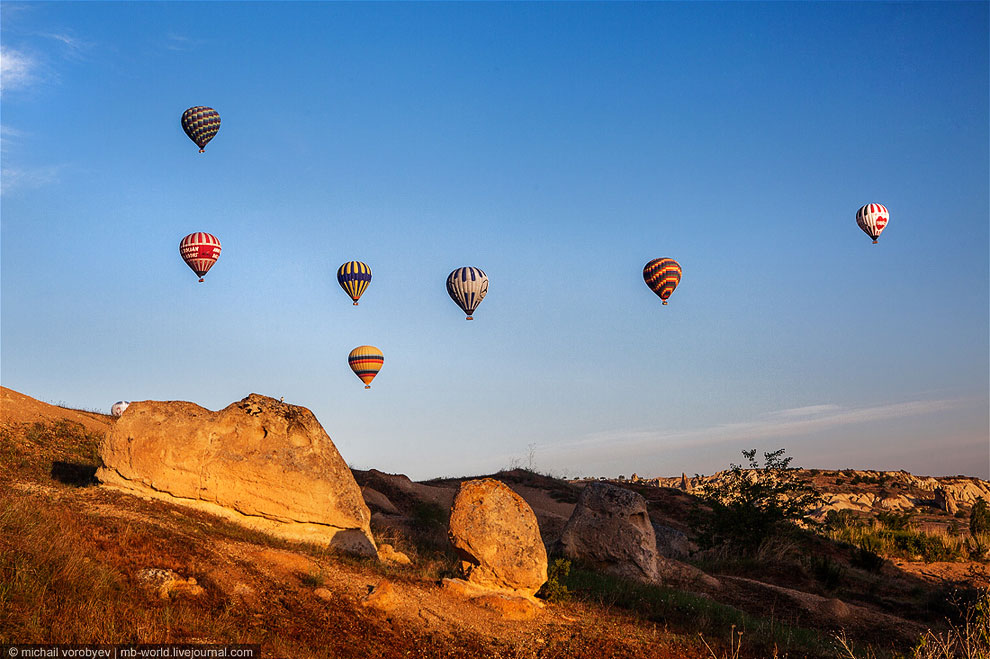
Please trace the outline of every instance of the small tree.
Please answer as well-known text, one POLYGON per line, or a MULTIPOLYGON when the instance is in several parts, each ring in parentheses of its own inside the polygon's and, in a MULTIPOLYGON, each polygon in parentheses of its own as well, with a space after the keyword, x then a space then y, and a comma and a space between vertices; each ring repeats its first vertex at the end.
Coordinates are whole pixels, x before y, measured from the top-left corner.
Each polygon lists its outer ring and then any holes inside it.
POLYGON ((730 544, 744 550, 755 549, 766 539, 786 526, 804 518, 807 512, 821 500, 820 495, 809 482, 798 480, 797 468, 790 468, 791 457, 784 457, 785 449, 764 453, 765 463, 761 468, 756 459, 756 449, 741 451, 749 464, 748 468, 733 464, 723 480, 707 485, 701 494, 711 508, 711 515, 702 527, 701 541, 708 546, 730 544))
POLYGON ((974 504, 970 516, 970 530, 973 535, 990 533, 990 506, 988 506, 987 501, 981 497, 974 504))

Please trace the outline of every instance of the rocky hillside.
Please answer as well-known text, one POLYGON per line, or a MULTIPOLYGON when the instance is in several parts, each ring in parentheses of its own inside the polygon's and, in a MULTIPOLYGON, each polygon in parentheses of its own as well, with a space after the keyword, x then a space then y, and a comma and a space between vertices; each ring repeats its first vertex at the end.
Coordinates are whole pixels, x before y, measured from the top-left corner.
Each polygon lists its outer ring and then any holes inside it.
MULTIPOLYGON (((917 476, 904 471, 840 470, 796 469, 795 473, 798 480, 809 484, 822 494, 823 500, 813 516, 822 520, 830 510, 845 510, 866 514, 884 512, 910 513, 933 523, 945 522, 954 515, 967 519, 973 504, 980 498, 990 502, 990 482, 975 477, 959 476, 941 477, 917 476)), ((642 479, 635 475, 627 482, 639 485, 676 489, 686 492, 701 492, 715 484, 724 483, 731 472, 724 471, 707 476, 642 479)), ((752 473, 745 469, 744 474, 752 473)))
MULTIPOLYGON (((400 474, 350 470, 333 476, 359 493, 377 555, 356 555, 331 546, 263 533, 240 518, 261 514, 278 523, 340 524, 297 514, 320 500, 293 503, 266 474, 265 451, 286 481, 324 459, 331 446, 323 428, 310 427, 305 409, 250 396, 218 413, 166 403, 138 405, 131 420, 49 405, 3 388, 0 428, 0 592, 0 642, 94 642, 260 643, 265 657, 613 657, 674 658, 851 657, 835 641, 840 630, 854 646, 855 657, 910 650, 928 629, 945 632, 945 619, 990 581, 987 561, 973 560, 965 536, 928 536, 911 526, 895 531, 863 524, 835 527, 828 533, 799 528, 768 539, 751 555, 702 546, 698 524, 704 524, 705 506, 695 495, 704 480, 679 479, 601 484, 563 481, 522 469, 471 479, 441 479, 418 483, 400 474), (174 407, 187 419, 204 412, 220 430, 201 441, 194 431, 169 441, 174 407), (128 475, 152 491, 194 486, 172 498, 100 485, 97 468, 128 475), (955 553, 933 560, 894 550, 898 541, 951 543, 955 553), (853 532, 889 539, 891 554, 864 552, 853 532), (189 504, 192 492, 236 513, 219 516, 189 504), (266 485, 244 497, 229 485, 241 478, 266 485), (732 628, 744 631, 742 650, 728 646, 732 628), (197 451, 195 459, 173 453, 181 446, 197 451), (134 457, 145 442, 156 456, 134 457)), ((827 505, 873 520, 885 501, 910 501, 913 521, 930 518, 945 527, 967 521, 933 505, 940 486, 965 515, 981 482, 973 479, 921 479, 896 473, 802 471, 834 499, 827 505)), ((333 497, 335 489, 302 488, 321 497, 333 497)))

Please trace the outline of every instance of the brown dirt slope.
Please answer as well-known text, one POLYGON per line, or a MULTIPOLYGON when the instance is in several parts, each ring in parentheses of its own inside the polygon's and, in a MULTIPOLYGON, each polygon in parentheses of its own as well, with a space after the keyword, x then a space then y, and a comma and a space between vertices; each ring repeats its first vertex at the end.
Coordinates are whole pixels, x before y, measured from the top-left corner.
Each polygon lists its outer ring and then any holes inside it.
POLYGON ((113 417, 97 413, 59 407, 45 403, 6 387, 0 387, 0 425, 8 426, 12 424, 59 421, 68 421, 78 423, 91 432, 105 432, 113 421, 113 417))

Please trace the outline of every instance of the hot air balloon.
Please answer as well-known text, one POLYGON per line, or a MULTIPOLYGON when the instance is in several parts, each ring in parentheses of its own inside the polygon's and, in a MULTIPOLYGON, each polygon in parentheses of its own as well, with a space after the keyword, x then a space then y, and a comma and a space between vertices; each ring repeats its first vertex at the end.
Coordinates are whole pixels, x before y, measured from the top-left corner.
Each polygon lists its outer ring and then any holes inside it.
POLYGON ((648 287, 661 298, 663 305, 668 305, 667 301, 681 279, 682 273, 680 265, 674 260, 670 258, 658 258, 649 262, 643 269, 643 277, 648 287))
POLYGON ((446 283, 447 292, 455 303, 467 314, 466 320, 473 320, 473 314, 487 294, 489 282, 487 275, 480 269, 475 267, 462 267, 454 270, 448 277, 446 283))
POLYGON ((219 240, 211 234, 203 232, 195 232, 183 238, 179 246, 180 254, 188 266, 200 277, 199 281, 203 283, 205 275, 216 262, 221 252, 221 245, 219 240))
POLYGON ((353 301, 353 305, 357 307, 359 299, 367 288, 372 278, 372 273, 370 268, 367 264, 357 261, 351 261, 341 265, 337 272, 337 278, 338 282, 343 289, 353 301))
POLYGON ((216 110, 205 106, 195 106, 184 111, 181 118, 181 126, 189 138, 200 147, 199 152, 203 153, 206 145, 218 132, 221 122, 219 114, 216 110))
POLYGON ((111 415, 114 417, 120 417, 125 410, 126 410, 130 403, 129 401, 119 401, 114 403, 111 407, 111 415))
POLYGON ((365 388, 370 389, 370 383, 376 376, 380 370, 383 364, 383 355, 380 349, 376 347, 367 345, 363 345, 355 348, 348 354, 348 363, 353 372, 365 383, 365 388))
POLYGON ((857 211, 856 217, 856 221, 859 227, 868 235, 873 239, 873 243, 876 244, 881 233, 889 221, 889 212, 885 206, 871 203, 864 206, 857 211))

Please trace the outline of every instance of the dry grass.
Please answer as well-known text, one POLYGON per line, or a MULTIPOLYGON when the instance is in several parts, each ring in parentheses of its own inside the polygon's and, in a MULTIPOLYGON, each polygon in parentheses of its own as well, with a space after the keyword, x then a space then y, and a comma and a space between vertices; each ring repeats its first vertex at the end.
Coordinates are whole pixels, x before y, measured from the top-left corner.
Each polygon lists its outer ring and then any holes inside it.
POLYGON ((893 528, 883 521, 875 519, 866 521, 837 524, 826 530, 826 535, 833 541, 847 543, 856 547, 865 548, 885 558, 900 558, 930 562, 965 560, 970 556, 970 543, 967 538, 950 532, 943 528, 918 529, 909 524, 897 525, 893 528))
MULTIPOLYGON (((974 601, 959 604, 960 610, 956 620, 947 620, 948 629, 943 632, 928 631, 920 637, 910 656, 911 659, 990 659, 990 590, 983 590, 974 601)), ((854 643, 843 632, 835 636, 840 659, 876 659, 876 654, 871 648, 857 649, 854 643)))

